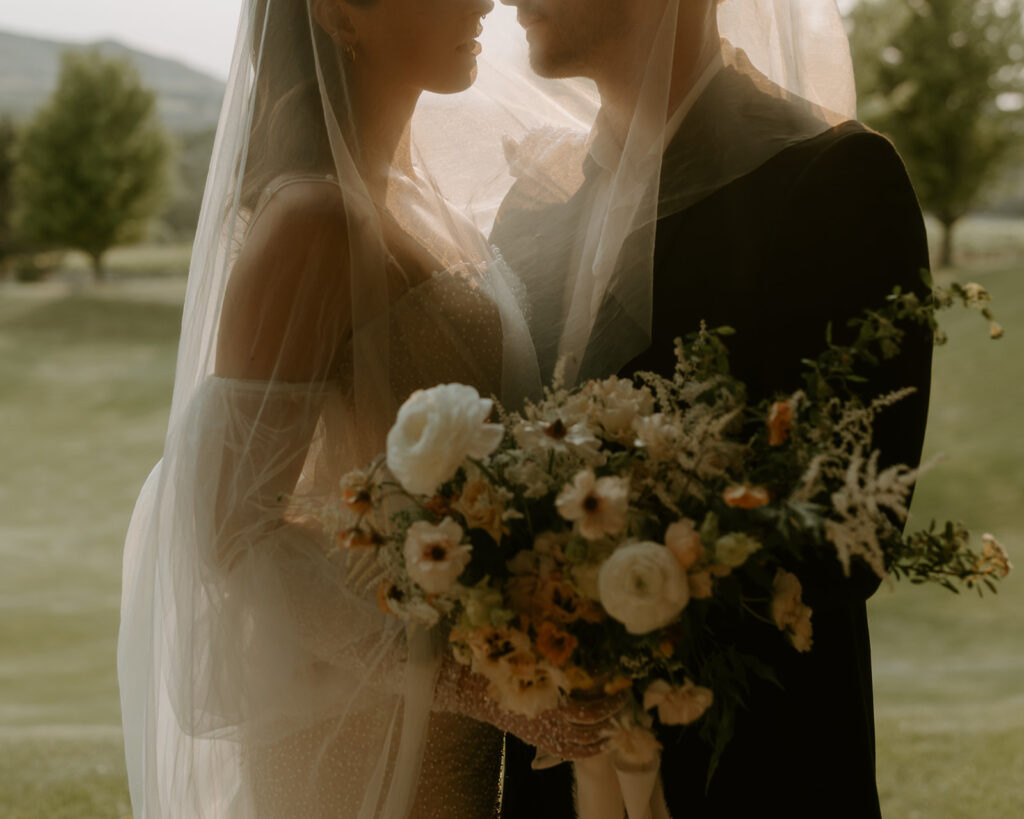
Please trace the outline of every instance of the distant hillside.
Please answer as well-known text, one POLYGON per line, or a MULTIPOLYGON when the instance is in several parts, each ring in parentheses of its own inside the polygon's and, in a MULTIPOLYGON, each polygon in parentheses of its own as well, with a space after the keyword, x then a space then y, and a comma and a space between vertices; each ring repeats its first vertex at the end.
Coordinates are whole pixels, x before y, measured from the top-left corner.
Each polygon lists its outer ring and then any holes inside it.
POLYGON ((165 125, 173 131, 188 132, 211 128, 216 124, 224 89, 222 82, 171 59, 162 58, 132 49, 113 41, 83 44, 52 41, 0 31, 0 115, 7 114, 21 120, 46 100, 56 85, 61 52, 67 49, 80 50, 92 47, 99 48, 104 54, 130 59, 138 69, 143 82, 157 93, 159 113, 165 125))

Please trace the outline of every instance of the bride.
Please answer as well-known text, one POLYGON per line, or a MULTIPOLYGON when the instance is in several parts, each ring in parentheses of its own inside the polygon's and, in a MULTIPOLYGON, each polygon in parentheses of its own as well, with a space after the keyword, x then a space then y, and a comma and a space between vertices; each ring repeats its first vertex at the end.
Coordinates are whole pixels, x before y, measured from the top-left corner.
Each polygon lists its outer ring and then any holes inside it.
MULTIPOLYGON (((480 711, 483 692, 440 661, 434 633, 407 629, 376 606, 374 585, 351 563, 330 554, 332 544, 302 509, 338 489, 338 479, 380 453, 399 404, 415 389, 456 380, 513 403, 539 389, 536 359, 517 296, 479 230, 447 202, 417 152, 455 143, 437 127, 417 143, 409 125, 421 95, 462 92, 474 82, 482 19, 492 0, 250 0, 245 5, 192 260, 165 453, 141 492, 126 541, 118 663, 131 794, 135 817, 400 817, 471 819, 495 815, 503 735, 499 729, 454 711, 480 711)), ((519 730, 562 756, 596 752, 599 725, 565 726, 548 721, 519 730)), ((491 719, 503 727, 518 727, 506 714, 491 719)))

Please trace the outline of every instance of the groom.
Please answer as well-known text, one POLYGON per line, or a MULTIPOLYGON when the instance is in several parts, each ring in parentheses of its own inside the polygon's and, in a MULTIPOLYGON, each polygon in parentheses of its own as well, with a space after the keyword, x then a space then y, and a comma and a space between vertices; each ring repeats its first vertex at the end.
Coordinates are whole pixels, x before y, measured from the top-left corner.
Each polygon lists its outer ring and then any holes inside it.
MULTIPOLYGON (((801 388, 800 362, 822 350, 829 321, 839 334, 849 318, 881 303, 894 286, 922 292, 919 272, 929 264, 920 210, 900 159, 888 141, 853 121, 789 146, 689 207, 658 218, 654 248, 652 344, 618 371, 621 377, 649 369, 670 376, 674 366, 673 338, 695 331, 703 319, 710 326, 730 325, 738 332, 729 340, 733 373, 749 385, 753 400, 801 388)), ((662 777, 668 806, 674 819, 726 819, 778 813, 797 818, 868 819, 881 816, 876 788, 870 655, 865 602, 879 582, 864 566, 846 579, 828 562, 801 570, 806 600, 813 609, 814 648, 800 655, 782 644, 770 659, 781 685, 764 684, 752 690, 717 771, 706 788, 710 751, 690 730, 661 731, 662 777)), ((542 77, 585 76, 597 82, 606 115, 615 116, 615 104, 628 106, 607 63, 630 35, 622 12, 651 0, 501 0, 515 7, 529 35, 531 64, 542 77)), ((873 370, 866 395, 912 385, 918 392, 882 415, 873 440, 884 462, 918 464, 926 419, 931 355, 930 333, 910 331, 901 354, 873 370)), ((515 267, 581 252, 562 248, 552 232, 577 231, 597 176, 591 172, 568 204, 545 207, 515 186, 500 210, 491 239, 515 267)), ((508 736, 502 819, 566 819, 573 815, 571 769, 565 765, 545 771, 531 771, 532 749, 508 736)), ((690 151, 723 93, 739 101, 733 113, 742 129, 744 112, 787 102, 763 99, 763 90, 728 65, 713 71, 664 152, 661 174, 663 181, 690 151)), ((681 0, 676 60, 689 59, 685 26, 713 19, 715 0, 681 0)), ((546 298, 536 305, 544 322, 559 314, 546 298)), ((585 358, 579 377, 609 376, 588 366, 585 358)), ((598 313, 617 309, 606 297, 598 313)), ((756 637, 737 635, 739 644, 756 637)))

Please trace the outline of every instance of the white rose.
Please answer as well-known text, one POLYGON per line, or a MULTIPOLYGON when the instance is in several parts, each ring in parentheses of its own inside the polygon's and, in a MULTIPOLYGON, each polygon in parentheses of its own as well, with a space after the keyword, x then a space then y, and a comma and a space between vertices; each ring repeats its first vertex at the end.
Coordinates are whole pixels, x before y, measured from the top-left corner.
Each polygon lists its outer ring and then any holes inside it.
POLYGON ((482 399, 474 388, 459 384, 444 384, 425 390, 417 390, 404 402, 387 437, 386 453, 388 466, 406 490, 415 494, 430 495, 445 481, 450 479, 467 457, 484 458, 497 448, 503 438, 503 426, 485 422, 494 404, 490 399, 482 399))
POLYGON ((471 546, 462 543, 463 529, 450 518, 446 518, 437 525, 424 521, 418 521, 412 524, 407 531, 404 546, 404 553, 408 575, 429 594, 441 594, 450 590, 471 559, 471 546))
POLYGON ((677 560, 667 548, 654 542, 646 541, 626 545, 617 549, 601 566, 598 582, 601 604, 611 616, 622 623, 631 634, 644 634, 665 626, 675 618, 688 602, 689 594, 687 578, 677 560))

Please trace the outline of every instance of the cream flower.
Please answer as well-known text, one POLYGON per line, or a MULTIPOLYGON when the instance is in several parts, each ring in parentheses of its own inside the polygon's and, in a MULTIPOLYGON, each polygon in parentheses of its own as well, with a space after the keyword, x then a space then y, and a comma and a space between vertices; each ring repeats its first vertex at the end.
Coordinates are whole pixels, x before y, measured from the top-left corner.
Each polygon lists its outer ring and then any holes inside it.
POLYGON ((666 725, 684 725, 692 723, 701 717, 713 703, 714 697, 712 690, 695 684, 688 678, 684 678, 684 684, 679 687, 674 687, 664 680, 656 680, 647 687, 642 700, 645 711, 657 707, 659 721, 666 725))
POLYGON ((592 471, 585 470, 576 474, 571 484, 565 486, 556 498, 556 507, 563 518, 576 524, 577 532, 588 540, 596 540, 605 535, 616 535, 625 527, 629 496, 629 478, 611 476, 596 478, 592 471))
POLYGON ((648 387, 636 387, 631 380, 612 377, 589 383, 584 391, 592 400, 589 417, 600 426, 608 438, 624 443, 629 443, 634 439, 633 424, 637 416, 649 415, 654 406, 654 399, 648 387))
POLYGON ((1007 577, 1012 569, 1013 565, 1005 548, 989 533, 984 533, 982 537, 982 551, 978 571, 982 574, 992 574, 1001 579, 1007 577))
POLYGON ((481 529, 487 532, 495 542, 500 542, 502 535, 508 533, 508 529, 504 525, 505 499, 487 480, 475 476, 466 482, 458 499, 453 503, 452 508, 463 515, 469 529, 481 529))
POLYGON ((695 527, 695 522, 688 518, 684 518, 668 526, 665 535, 665 544, 677 559, 684 570, 688 570, 704 557, 706 551, 701 542, 700 533, 695 527))
POLYGON ((470 560, 471 545, 462 543, 463 529, 450 518, 446 518, 439 524, 433 524, 426 521, 418 521, 412 524, 407 531, 404 546, 404 553, 408 575, 429 594, 440 594, 449 591, 470 560))
POLYGON ((714 544, 714 555, 716 563, 729 568, 736 568, 744 564, 748 558, 762 547, 760 541, 742 532, 734 532, 721 536, 714 544))
POLYGON ((611 756, 615 767, 620 770, 638 772, 652 769, 657 766, 662 746, 648 726, 643 725, 628 717, 620 717, 613 720, 605 744, 605 752, 611 756))
POLYGON ((646 449, 654 461, 669 461, 675 458, 677 447, 677 443, 682 435, 679 425, 660 412, 652 415, 635 418, 633 424, 635 435, 634 445, 646 449))
POLYGON ((645 634, 667 625, 682 611, 689 599, 689 590, 686 576, 676 559, 666 547, 649 541, 628 544, 617 549, 601 566, 598 581, 601 604, 610 615, 622 623, 631 634, 645 634))
POLYGON ((604 463, 605 457, 600 448, 601 443, 588 423, 584 420, 573 420, 567 421, 557 415, 549 419, 535 418, 518 423, 513 430, 513 434, 519 447, 530 452, 545 452, 550 450, 575 454, 590 463, 599 464, 604 463))
POLYGON ((802 603, 802 585, 796 576, 782 569, 778 569, 773 581, 773 595, 771 605, 771 612, 773 620, 779 629, 788 633, 795 648, 801 652, 811 651, 812 643, 811 609, 802 603))
POLYGON ((443 384, 424 390, 417 390, 404 402, 387 437, 386 455, 388 467, 407 491, 416 494, 430 495, 445 481, 450 479, 467 457, 482 458, 490 454, 499 446, 505 431, 501 424, 485 423, 494 405, 490 399, 482 399, 474 388, 459 384, 443 384))
POLYGON ((536 661, 531 651, 509 657, 505 664, 511 673, 500 679, 492 679, 487 693, 505 710, 533 718, 544 712, 558 707, 562 698, 561 690, 569 690, 570 686, 565 675, 550 664, 536 661))

